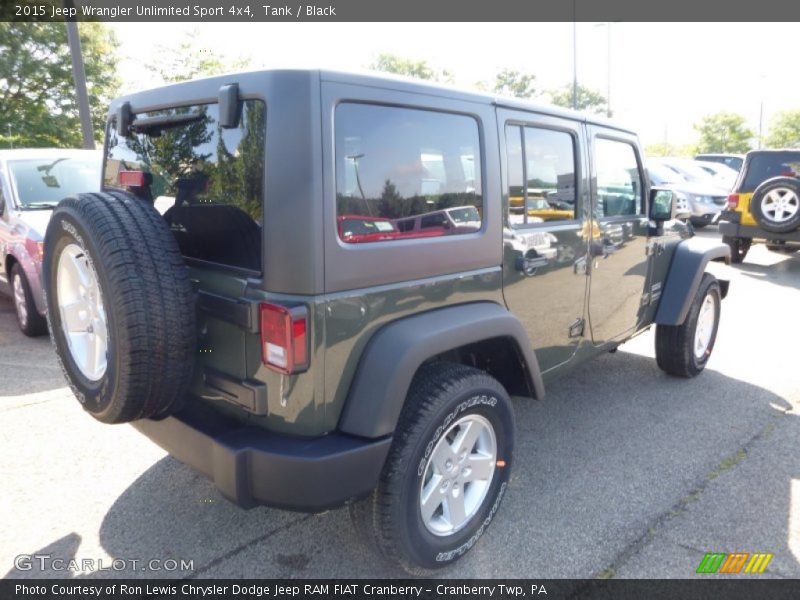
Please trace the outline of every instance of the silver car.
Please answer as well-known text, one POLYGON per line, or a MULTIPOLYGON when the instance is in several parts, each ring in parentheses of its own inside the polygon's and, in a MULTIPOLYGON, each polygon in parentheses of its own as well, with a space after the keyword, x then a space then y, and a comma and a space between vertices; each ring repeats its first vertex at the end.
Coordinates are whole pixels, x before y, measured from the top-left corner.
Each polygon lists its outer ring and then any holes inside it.
POLYGON ((20 328, 25 335, 36 336, 46 334, 45 304, 42 291, 42 263, 44 234, 53 208, 64 197, 80 192, 100 190, 101 153, 95 151, 62 149, 26 149, 22 150, 0 150, 0 273, 0 290, 12 296, 20 328))
POLYGON ((648 172, 652 185, 671 188, 676 193, 676 201, 679 212, 685 208, 690 214, 690 222, 696 227, 700 228, 716 222, 720 213, 725 207, 729 190, 722 187, 707 173, 693 161, 685 159, 648 159, 647 166, 648 172))

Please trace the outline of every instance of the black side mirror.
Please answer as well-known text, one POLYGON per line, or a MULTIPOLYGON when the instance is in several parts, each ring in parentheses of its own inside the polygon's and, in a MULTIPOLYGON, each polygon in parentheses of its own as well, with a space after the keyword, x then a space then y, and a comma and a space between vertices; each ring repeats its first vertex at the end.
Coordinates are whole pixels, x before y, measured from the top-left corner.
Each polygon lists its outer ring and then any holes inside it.
POLYGON ((116 115, 116 128, 118 136, 125 138, 129 136, 131 123, 132 125, 133 118, 129 101, 125 102, 117 108, 116 115))
POLYGON ((242 104, 239 98, 239 89, 237 83, 226 85, 221 87, 219 91, 218 107, 219 111, 219 125, 223 128, 234 128, 238 127, 241 114, 242 104))
POLYGON ((659 224, 676 218, 676 208, 675 195, 673 191, 665 188, 656 188, 651 188, 650 195, 650 202, 649 219, 659 224))

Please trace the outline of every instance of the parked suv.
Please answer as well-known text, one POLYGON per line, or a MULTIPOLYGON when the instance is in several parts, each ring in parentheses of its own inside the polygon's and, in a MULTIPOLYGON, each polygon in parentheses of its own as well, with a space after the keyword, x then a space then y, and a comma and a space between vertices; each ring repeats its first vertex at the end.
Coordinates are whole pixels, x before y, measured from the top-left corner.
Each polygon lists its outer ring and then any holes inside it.
POLYGON ((13 299, 19 327, 25 335, 36 336, 48 333, 44 315, 45 307, 41 282, 44 233, 52 210, 62 198, 75 193, 100 190, 101 153, 95 151, 60 149, 0 150, 0 260, 0 291, 8 293, 13 299))
POLYGON ((755 150, 747 154, 741 171, 727 203, 727 210, 721 214, 720 230, 724 240, 731 248, 732 261, 736 263, 742 262, 754 240, 765 240, 769 249, 779 251, 795 251, 800 245, 800 150, 755 150))
POLYGON ((210 477, 225 497, 246 508, 260 504, 314 512, 348 504, 357 526, 390 559, 414 574, 445 566, 471 549, 497 514, 517 455, 513 396, 543 399, 546 384, 582 361, 613 349, 634 335, 655 324, 657 363, 668 374, 689 378, 702 372, 714 347, 722 300, 728 285, 703 272, 708 261, 728 258, 728 246, 692 237, 674 215, 672 191, 649 188, 635 134, 574 112, 410 82, 321 71, 265 71, 203 79, 121 97, 110 105, 102 192, 63 199, 48 226, 45 248, 48 319, 64 372, 84 409, 104 423, 128 422, 182 461, 210 477), (471 226, 434 236, 390 235, 388 223, 456 208, 471 226), (557 193, 571 212, 551 221, 510 211, 510 190, 520 190, 526 207, 530 188, 557 193), (342 221, 360 216, 388 237, 352 231, 342 221), (559 167, 547 177, 530 178, 540 160, 559 167), (151 206, 154 198, 171 205, 162 215, 151 206))

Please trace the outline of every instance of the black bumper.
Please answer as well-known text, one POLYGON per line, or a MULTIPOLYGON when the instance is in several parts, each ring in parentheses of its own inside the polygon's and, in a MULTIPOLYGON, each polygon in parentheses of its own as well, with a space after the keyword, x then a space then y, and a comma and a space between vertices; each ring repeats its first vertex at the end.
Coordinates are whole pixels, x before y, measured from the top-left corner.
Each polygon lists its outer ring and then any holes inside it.
POLYGON ((724 236, 737 238, 754 239, 759 239, 775 241, 800 242, 800 229, 787 233, 775 233, 769 232, 759 227, 748 226, 742 225, 738 222, 724 221, 719 222, 719 231, 724 236))
POLYGON ((392 439, 368 440, 337 433, 314 439, 295 438, 271 433, 262 428, 223 420, 219 414, 212 418, 199 412, 183 412, 163 420, 140 420, 133 423, 134 427, 179 460, 209 477, 224 496, 243 508, 265 505, 307 512, 317 512, 343 505, 350 500, 365 496, 376 486, 392 439))

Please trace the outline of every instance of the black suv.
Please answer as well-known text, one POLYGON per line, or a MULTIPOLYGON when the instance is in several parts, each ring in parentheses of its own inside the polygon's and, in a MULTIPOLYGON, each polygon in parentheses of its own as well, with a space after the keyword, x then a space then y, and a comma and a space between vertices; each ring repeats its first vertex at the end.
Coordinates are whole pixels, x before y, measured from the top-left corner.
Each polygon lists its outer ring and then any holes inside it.
POLYGON ((728 259, 728 246, 694 238, 674 216, 672 191, 649 188, 636 135, 627 130, 573 112, 411 82, 320 71, 264 71, 205 79, 121 97, 111 105, 105 144, 104 191, 63 199, 51 219, 44 248, 49 324, 63 369, 85 411, 104 423, 129 422, 176 457, 209 476, 224 496, 245 507, 263 504, 311 512, 349 504, 357 526, 391 559, 413 573, 444 566, 470 550, 496 515, 515 461, 515 421, 511 395, 542 400, 546 384, 580 362, 609 350, 655 324, 657 363, 669 374, 688 378, 702 372, 713 349, 726 284, 705 273, 707 261, 728 259))

